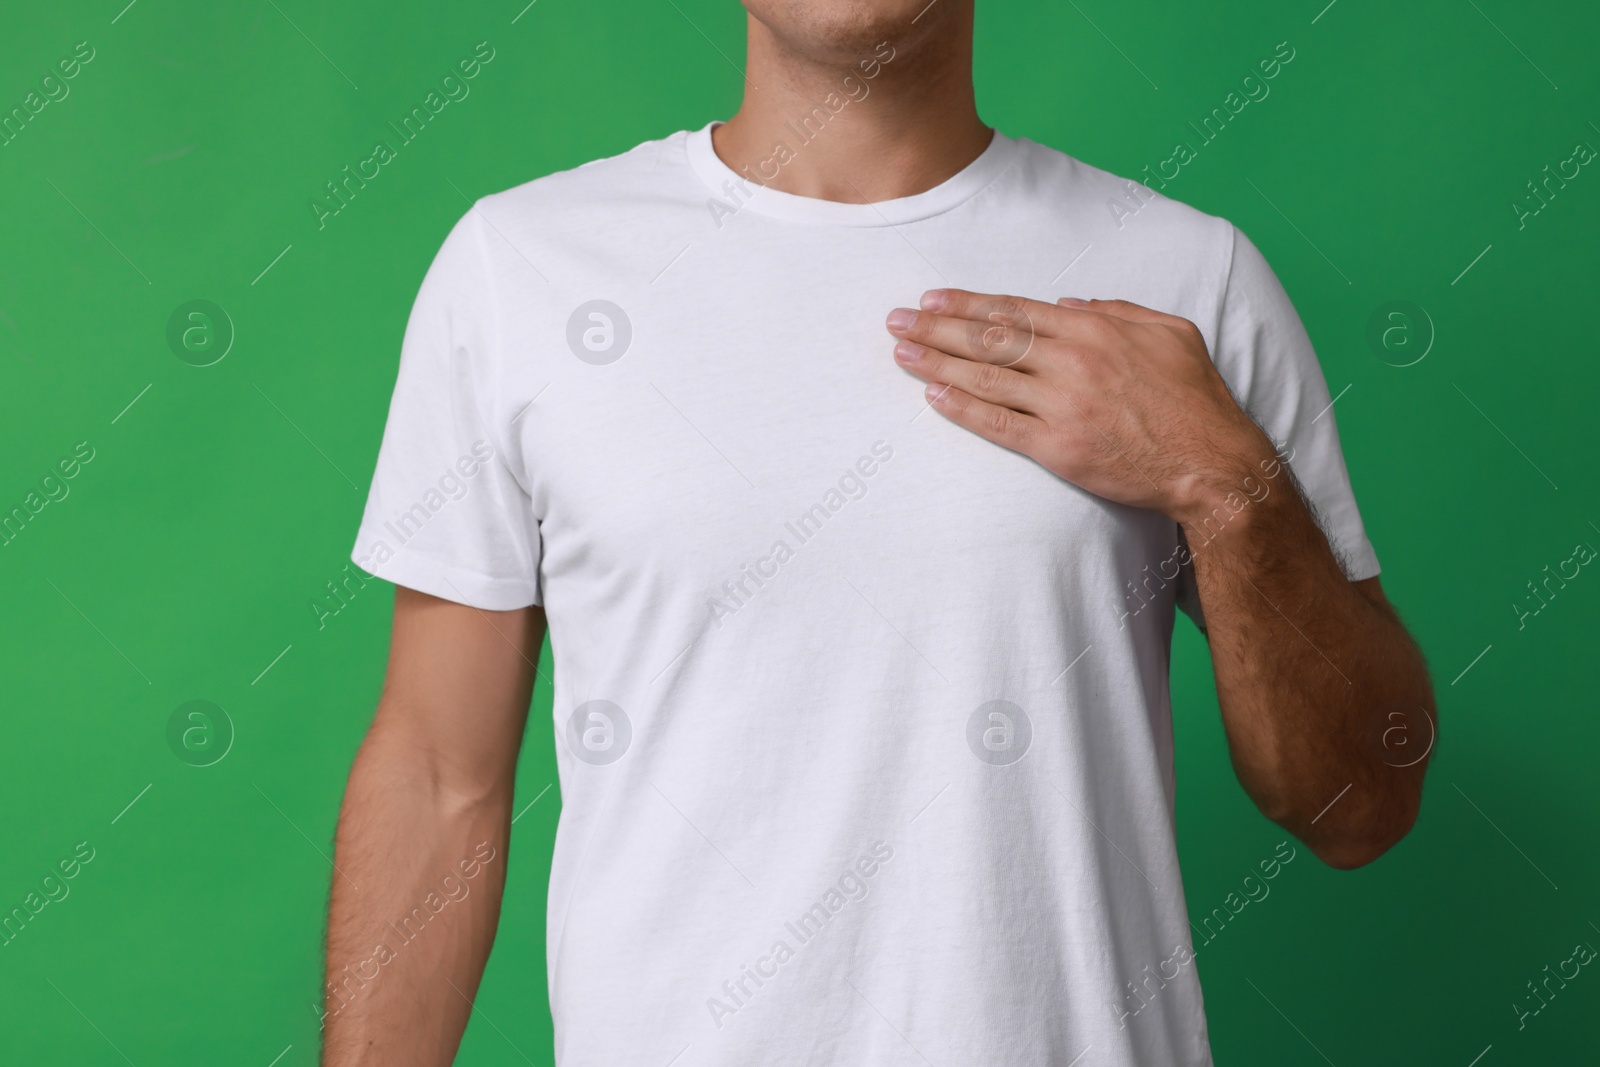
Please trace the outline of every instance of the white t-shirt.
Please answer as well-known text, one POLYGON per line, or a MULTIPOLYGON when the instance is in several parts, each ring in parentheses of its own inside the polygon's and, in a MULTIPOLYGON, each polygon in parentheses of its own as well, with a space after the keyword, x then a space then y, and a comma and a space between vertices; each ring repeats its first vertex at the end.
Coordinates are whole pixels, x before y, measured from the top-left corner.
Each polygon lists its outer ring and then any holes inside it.
POLYGON ((919 195, 863 206, 798 197, 746 183, 712 151, 709 125, 484 198, 450 232, 415 301, 355 561, 386 580, 488 610, 543 604, 551 634, 561 810, 548 897, 548 970, 561 1067, 997 1064, 1189 1067, 1211 1063, 1175 846, 1168 660, 1181 576, 1173 521, 1093 496, 926 409, 922 384, 894 364, 884 316, 940 285, 1035 298, 1120 297, 1195 321, 1232 390, 1287 454, 1352 579, 1379 572, 1347 480, 1327 387, 1297 313, 1260 252, 1233 226, 1031 141, 1002 135, 955 177, 919 195))

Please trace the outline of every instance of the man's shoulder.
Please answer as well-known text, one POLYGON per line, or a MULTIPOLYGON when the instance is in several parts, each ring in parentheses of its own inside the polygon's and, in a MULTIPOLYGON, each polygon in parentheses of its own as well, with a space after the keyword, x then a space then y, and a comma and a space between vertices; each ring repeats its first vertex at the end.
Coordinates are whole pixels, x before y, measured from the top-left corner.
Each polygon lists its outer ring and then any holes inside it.
POLYGON ((1125 239, 1130 248, 1154 244, 1177 253, 1226 252, 1231 243, 1233 224, 1226 219, 1206 212, 1159 190, 1143 180, 1097 166, 1057 148, 1019 136, 1022 179, 1038 202, 1070 218, 1105 238, 1125 239))
POLYGON ((638 144, 625 151, 566 168, 481 197, 457 220, 436 261, 441 264, 476 262, 488 273, 473 276, 496 283, 517 277, 530 266, 546 282, 575 271, 615 269, 615 250, 667 243, 679 227, 677 220, 703 208, 695 199, 683 147, 686 130, 638 144))
POLYGON ((535 178, 482 198, 478 203, 487 210, 517 214, 582 213, 585 209, 621 205, 633 201, 659 200, 682 156, 687 131, 679 131, 640 143, 629 149, 535 178))

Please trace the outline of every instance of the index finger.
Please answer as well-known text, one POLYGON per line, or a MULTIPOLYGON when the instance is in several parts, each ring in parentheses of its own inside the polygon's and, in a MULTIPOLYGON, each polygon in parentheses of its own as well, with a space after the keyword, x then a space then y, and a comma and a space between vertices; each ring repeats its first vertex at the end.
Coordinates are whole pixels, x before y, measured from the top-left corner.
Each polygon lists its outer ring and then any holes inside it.
POLYGON ((929 290, 923 294, 919 305, 921 309, 951 318, 964 319, 1009 329, 1020 335, 1061 338, 1070 334, 1069 309, 1045 302, 1007 294, 986 294, 951 288, 929 290))

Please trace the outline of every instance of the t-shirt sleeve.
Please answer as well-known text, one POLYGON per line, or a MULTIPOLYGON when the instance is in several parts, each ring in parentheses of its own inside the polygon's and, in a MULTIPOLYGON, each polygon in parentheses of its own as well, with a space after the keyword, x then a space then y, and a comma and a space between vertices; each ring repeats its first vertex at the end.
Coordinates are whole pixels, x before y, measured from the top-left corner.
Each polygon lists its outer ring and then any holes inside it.
POLYGON ((492 283, 487 266, 482 228, 475 208, 456 224, 433 261, 418 292, 404 334, 398 371, 372 483, 351 558, 364 570, 396 584, 481 609, 507 610, 542 603, 538 576, 541 539, 528 492, 515 475, 502 446, 504 435, 485 418, 485 385, 501 357, 492 283))
MULTIPOLYGON (((1232 254, 1212 358, 1236 398, 1277 445, 1304 494, 1347 577, 1353 581, 1374 577, 1381 572, 1376 554, 1365 533, 1340 446, 1331 395, 1306 329, 1285 290, 1263 255, 1242 231, 1232 226, 1232 254)), ((1192 568, 1184 567, 1179 585, 1178 604, 1203 630, 1204 624, 1192 568)))

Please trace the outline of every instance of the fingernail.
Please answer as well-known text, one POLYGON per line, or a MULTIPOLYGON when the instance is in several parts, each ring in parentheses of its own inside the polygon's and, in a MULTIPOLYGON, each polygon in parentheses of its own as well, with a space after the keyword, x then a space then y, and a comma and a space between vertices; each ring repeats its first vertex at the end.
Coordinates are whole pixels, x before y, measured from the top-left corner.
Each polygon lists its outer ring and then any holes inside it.
POLYGON ((925 292, 920 299, 920 307, 925 310, 938 311, 945 307, 948 301, 948 295, 945 291, 936 289, 925 292))
POLYGON ((1065 305, 1077 307, 1087 306, 1091 301, 1086 300, 1074 297, 1063 297, 1060 302, 1065 305))
POLYGON ((921 345, 905 340, 900 340, 894 348, 894 355, 897 360, 904 363, 911 363, 917 361, 923 356, 925 349, 921 345))
POLYGON ((902 331, 909 328, 915 321, 917 313, 911 309, 897 308, 890 312, 887 318, 887 327, 893 331, 902 331))
POLYGON ((925 398, 930 404, 939 402, 943 399, 949 388, 946 384, 930 383, 925 389, 925 398))

